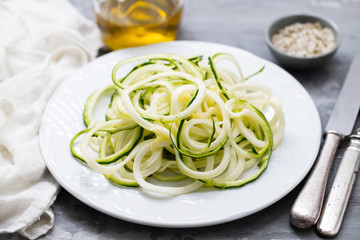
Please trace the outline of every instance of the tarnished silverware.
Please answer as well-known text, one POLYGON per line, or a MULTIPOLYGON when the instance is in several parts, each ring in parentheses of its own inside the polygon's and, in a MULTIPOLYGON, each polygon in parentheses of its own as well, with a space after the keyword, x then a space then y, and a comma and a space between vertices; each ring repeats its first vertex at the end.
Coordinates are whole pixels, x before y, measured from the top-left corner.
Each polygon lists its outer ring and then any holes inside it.
POLYGON ((315 225, 320 215, 329 173, 331 168, 332 163, 338 147, 344 136, 350 135, 351 133, 359 111, 360 103, 359 93, 360 85, 360 53, 357 53, 354 58, 349 71, 329 120, 325 129, 325 139, 323 147, 306 183, 292 206, 290 218, 293 225, 299 228, 308 228, 315 225))
POLYGON ((334 236, 338 233, 341 226, 348 203, 360 165, 360 128, 356 131, 356 135, 350 135, 350 145, 346 150, 342 159, 327 199, 321 214, 319 221, 317 225, 317 229, 321 235, 330 237, 334 236))

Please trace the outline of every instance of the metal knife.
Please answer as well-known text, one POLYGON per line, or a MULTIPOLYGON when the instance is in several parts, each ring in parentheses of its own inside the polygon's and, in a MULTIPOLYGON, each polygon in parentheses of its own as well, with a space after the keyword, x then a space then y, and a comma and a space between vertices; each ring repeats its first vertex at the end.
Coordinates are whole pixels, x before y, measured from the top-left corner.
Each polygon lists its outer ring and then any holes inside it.
POLYGON ((356 135, 350 135, 350 145, 346 150, 342 159, 334 180, 333 184, 321 214, 319 221, 317 225, 317 229, 319 233, 325 236, 330 237, 334 236, 338 233, 341 226, 342 222, 347 206, 357 174, 359 170, 360 162, 360 128, 356 131, 356 135))
POLYGON ((312 170, 303 188, 294 203, 291 210, 290 217, 291 222, 295 227, 302 228, 308 228, 315 225, 319 217, 323 202, 328 177, 332 163, 338 147, 343 138, 351 134, 355 122, 359 111, 360 105, 359 88, 360 90, 360 53, 357 53, 354 58, 347 76, 343 85, 332 113, 325 129, 325 138, 322 149, 312 170))

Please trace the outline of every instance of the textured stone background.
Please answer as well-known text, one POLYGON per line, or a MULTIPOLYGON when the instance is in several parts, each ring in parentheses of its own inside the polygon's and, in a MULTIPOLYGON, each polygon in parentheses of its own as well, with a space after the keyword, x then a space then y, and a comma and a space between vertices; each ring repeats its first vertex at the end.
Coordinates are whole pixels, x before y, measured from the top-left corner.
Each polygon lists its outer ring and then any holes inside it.
MULTIPOLYGON (((275 61, 264 42, 264 34, 267 26, 275 19, 282 16, 295 13, 312 13, 325 16, 337 23, 342 35, 342 43, 335 57, 325 66, 309 71, 294 71, 287 69, 308 91, 313 99, 319 111, 323 128, 326 124, 350 64, 353 54, 360 51, 360 0, 306 0, 302 1, 292 0, 259 0, 255 1, 247 0, 195 0, 186 2, 184 15, 178 36, 179 40, 196 40, 207 41, 225 44, 244 49, 271 61, 275 61)), ((163 240, 167 239, 180 240, 199 240, 262 239, 317 239, 321 238, 314 229, 304 230, 299 230, 292 227, 289 221, 289 213, 293 202, 300 190, 302 183, 281 200, 266 209, 245 218, 219 225, 208 227, 189 229, 174 229, 150 227, 131 223, 114 218, 101 213, 87 206, 62 189, 53 207, 56 218, 54 228, 40 240, 101 239, 140 239, 163 240)), ((360 180, 358 179, 354 189, 338 239, 359 239, 360 215, 360 180)), ((91 5, 91 1, 79 0, 70 0, 88 19, 94 19, 91 5)), ((332 169, 330 181, 332 180, 346 145, 345 141, 339 150, 332 169)), ((0 240, 11 239, 23 239, 17 235, 0 235, 0 240)), ((358 117, 357 126, 360 122, 358 117)))

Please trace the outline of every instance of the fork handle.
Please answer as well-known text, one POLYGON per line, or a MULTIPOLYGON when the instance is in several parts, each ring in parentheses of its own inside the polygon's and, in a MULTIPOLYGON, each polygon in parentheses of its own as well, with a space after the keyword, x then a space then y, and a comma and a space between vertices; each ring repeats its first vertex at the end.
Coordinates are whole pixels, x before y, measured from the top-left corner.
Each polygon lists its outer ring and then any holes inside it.
POLYGON ((359 170, 360 160, 360 129, 358 129, 356 135, 350 136, 350 145, 346 150, 342 159, 334 180, 333 184, 325 204, 318 223, 317 225, 317 229, 319 233, 325 236, 331 237, 336 235, 339 231, 348 203, 357 174, 359 170))

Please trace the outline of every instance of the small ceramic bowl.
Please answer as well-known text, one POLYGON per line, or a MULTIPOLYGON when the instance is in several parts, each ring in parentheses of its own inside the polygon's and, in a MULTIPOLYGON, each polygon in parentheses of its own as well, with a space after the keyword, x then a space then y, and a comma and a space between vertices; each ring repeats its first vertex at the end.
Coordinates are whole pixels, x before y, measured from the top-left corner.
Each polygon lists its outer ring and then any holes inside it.
POLYGON ((292 15, 280 18, 271 24, 267 30, 265 36, 265 40, 270 50, 279 63, 284 66, 295 69, 308 69, 317 67, 327 62, 335 53, 339 47, 340 43, 340 34, 338 28, 335 23, 328 19, 324 17, 314 15, 304 14, 300 14, 296 15, 292 15), (324 27, 330 28, 333 32, 335 37, 335 47, 331 51, 326 53, 322 55, 311 57, 298 57, 290 55, 277 49, 273 44, 271 40, 272 36, 279 30, 283 28, 297 22, 303 23, 310 22, 318 22, 324 27))

